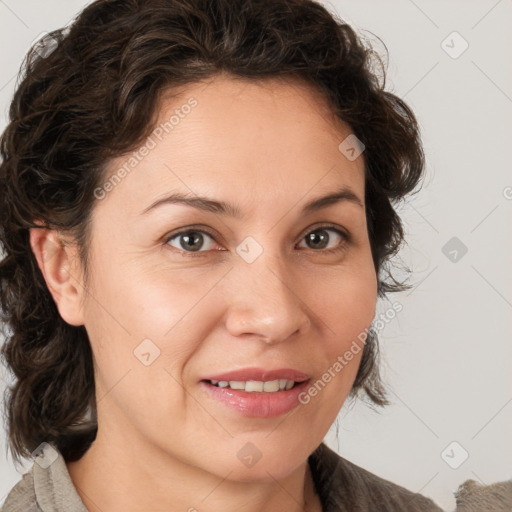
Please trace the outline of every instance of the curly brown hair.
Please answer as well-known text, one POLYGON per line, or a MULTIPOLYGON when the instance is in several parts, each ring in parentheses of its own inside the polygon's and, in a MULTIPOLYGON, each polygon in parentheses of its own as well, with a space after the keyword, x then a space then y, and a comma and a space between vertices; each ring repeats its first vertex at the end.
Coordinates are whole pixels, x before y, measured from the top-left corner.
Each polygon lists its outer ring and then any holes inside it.
MULTIPOLYGON (((67 462, 79 459, 94 440, 97 430, 93 357, 85 327, 69 325, 61 318, 29 244, 29 229, 39 225, 73 235, 86 278, 91 212, 95 205, 94 190, 104 181, 107 162, 136 148, 152 131, 161 92, 225 72, 252 80, 282 76, 304 80, 322 92, 332 109, 365 146, 365 198, 368 231, 380 296, 411 287, 393 278, 389 261, 404 243, 403 226, 394 207, 408 194, 413 193, 423 177, 424 159, 418 124, 412 111, 399 97, 385 90, 385 66, 372 45, 336 15, 314 0, 99 0, 86 7, 70 26, 50 33, 27 54, 20 72, 21 76, 11 104, 9 123, 1 137, 0 196, 0 243, 5 254, 0 266, 2 320, 7 328, 2 355, 15 380, 6 391, 6 430, 15 463, 28 456, 44 441, 55 443, 67 462)), ((364 395, 371 405, 383 406, 389 403, 379 375, 377 333, 370 328, 357 376, 350 397, 364 395)))

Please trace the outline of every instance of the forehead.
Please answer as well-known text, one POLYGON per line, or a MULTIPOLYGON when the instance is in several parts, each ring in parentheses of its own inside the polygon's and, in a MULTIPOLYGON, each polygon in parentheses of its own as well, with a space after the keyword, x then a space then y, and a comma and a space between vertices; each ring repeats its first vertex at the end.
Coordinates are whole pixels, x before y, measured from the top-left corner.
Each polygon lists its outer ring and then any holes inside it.
POLYGON ((146 142, 135 152, 115 159, 108 165, 111 175, 123 167, 130 172, 108 193, 109 201, 118 201, 125 214, 139 212, 160 196, 176 190, 192 194, 216 196, 222 198, 238 198, 240 203, 250 206, 252 202, 270 202, 307 200, 346 184, 362 194, 364 190, 364 155, 350 162, 340 151, 339 145, 351 132, 350 127, 337 118, 319 91, 303 81, 277 79, 251 80, 219 75, 207 80, 164 92, 158 104, 154 130, 146 142), (126 164, 135 155, 132 168, 126 164))
MULTIPOLYGON (((197 104, 194 109, 192 122, 188 123, 190 128, 198 132, 200 122, 204 130, 202 136, 208 140, 206 131, 219 139, 222 137, 234 139, 243 138, 250 134, 262 136, 262 142, 276 141, 269 136, 265 138, 265 133, 271 134, 286 125, 287 130, 281 134, 280 140, 301 140, 305 137, 315 140, 334 134, 335 143, 341 133, 350 134, 350 127, 336 116, 328 101, 318 88, 304 79, 289 76, 253 79, 221 73, 206 80, 163 92, 157 107, 158 118, 157 127, 166 123, 174 112, 194 98, 197 104)), ((174 135, 187 134, 187 124, 180 121, 181 127, 175 126, 172 131, 174 135)), ((187 118, 187 113, 181 120, 187 118)))

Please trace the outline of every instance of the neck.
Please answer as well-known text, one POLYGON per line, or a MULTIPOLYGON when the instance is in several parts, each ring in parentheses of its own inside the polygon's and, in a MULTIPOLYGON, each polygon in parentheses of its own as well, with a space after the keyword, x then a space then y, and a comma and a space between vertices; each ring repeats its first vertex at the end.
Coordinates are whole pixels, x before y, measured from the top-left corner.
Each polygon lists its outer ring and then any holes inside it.
POLYGON ((315 492, 309 466, 307 460, 282 480, 271 479, 264 482, 238 481, 229 479, 229 475, 216 475, 165 454, 153 446, 127 442, 126 438, 120 443, 105 435, 99 427, 97 437, 89 449, 79 461, 67 463, 67 468, 77 491, 89 512, 133 512, 143 510, 151 510, 155 512, 199 512, 204 510, 210 512, 224 512, 228 510, 242 510, 246 512, 280 512, 284 510, 291 512, 321 512, 320 500, 315 492))

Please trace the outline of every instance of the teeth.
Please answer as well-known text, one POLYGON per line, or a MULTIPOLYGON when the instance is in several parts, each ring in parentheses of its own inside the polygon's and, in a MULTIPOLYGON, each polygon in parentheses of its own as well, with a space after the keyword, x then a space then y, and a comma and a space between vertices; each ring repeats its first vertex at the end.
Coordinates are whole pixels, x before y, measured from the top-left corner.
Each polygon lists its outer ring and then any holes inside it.
POLYGON ((212 384, 222 388, 229 387, 232 389, 243 390, 247 392, 274 392, 291 389, 295 383, 293 380, 281 379, 275 379, 277 380, 261 382, 263 381, 218 381, 214 380, 210 381, 212 384))
POLYGON ((245 383, 245 390, 248 392, 262 392, 264 387, 264 383, 260 381, 249 381, 245 383))
POLYGON ((265 382, 263 384, 263 391, 268 392, 274 392, 279 391, 279 380, 273 380, 275 381, 271 381, 265 382))
POLYGON ((238 389, 242 390, 245 389, 245 382, 239 381, 229 381, 229 387, 231 387, 233 389, 238 389))

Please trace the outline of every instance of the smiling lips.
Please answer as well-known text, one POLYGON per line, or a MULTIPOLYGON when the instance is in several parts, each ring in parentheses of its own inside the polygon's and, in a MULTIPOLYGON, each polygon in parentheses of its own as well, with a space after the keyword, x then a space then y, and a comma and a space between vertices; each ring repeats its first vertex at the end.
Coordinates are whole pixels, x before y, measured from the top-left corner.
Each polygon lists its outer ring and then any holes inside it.
POLYGON ((201 381, 212 397, 229 406, 246 416, 259 417, 274 417, 288 412, 299 405, 298 395, 308 386, 309 376, 302 372, 288 368, 284 369, 268 370, 257 368, 247 368, 226 373, 208 376, 201 381))
POLYGON ((287 368, 283 369, 270 370, 266 370, 258 368, 247 368, 213 376, 202 379, 217 387, 244 390, 247 392, 274 392, 292 389, 295 384, 308 380, 309 376, 296 370, 287 368))

